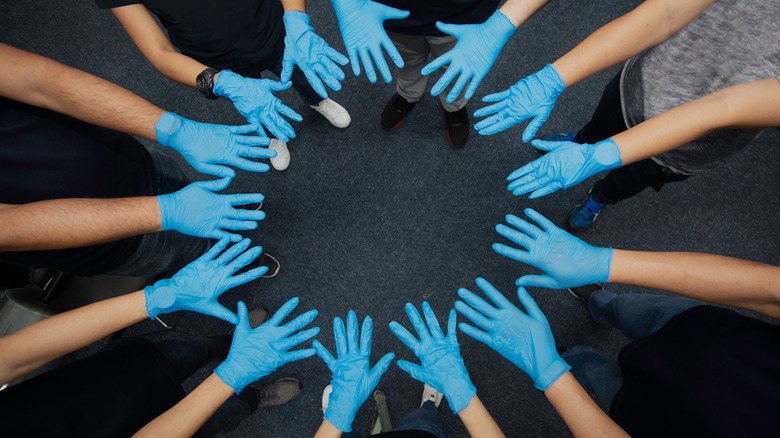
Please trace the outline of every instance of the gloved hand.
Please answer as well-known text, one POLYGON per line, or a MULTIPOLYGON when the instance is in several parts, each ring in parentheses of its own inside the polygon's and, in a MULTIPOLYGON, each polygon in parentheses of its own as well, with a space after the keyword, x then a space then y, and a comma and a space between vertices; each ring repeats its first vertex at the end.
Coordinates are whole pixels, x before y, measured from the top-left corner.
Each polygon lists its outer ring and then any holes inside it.
POLYGON ((344 323, 340 317, 334 318, 334 335, 338 359, 334 358, 317 339, 313 341, 313 347, 317 353, 325 362, 333 374, 331 383, 333 389, 329 399, 328 407, 324 415, 329 422, 343 432, 350 432, 353 421, 358 410, 371 393, 394 358, 394 353, 388 353, 377 362, 373 369, 369 369, 369 362, 371 351, 372 327, 372 320, 368 315, 364 320, 359 342, 358 338, 358 323, 355 311, 349 311, 347 319, 347 329, 345 334, 344 323))
POLYGON ((219 96, 224 96, 230 99, 236 108, 251 124, 255 125, 259 136, 265 138, 266 136, 263 125, 279 140, 286 142, 295 137, 295 132, 282 115, 298 122, 302 121, 302 117, 275 97, 272 92, 285 90, 291 86, 291 82, 281 83, 266 79, 257 79, 245 78, 229 70, 222 70, 218 75, 213 88, 214 93, 219 96))
POLYGON ((263 250, 258 246, 246 251, 250 244, 250 239, 244 239, 220 255, 229 243, 229 239, 222 239, 203 255, 183 268, 171 278, 161 280, 144 289, 147 312, 152 320, 159 315, 180 310, 189 310, 217 317, 233 324, 238 322, 237 317, 218 302, 218 298, 227 290, 258 278, 266 272, 268 268, 264 266, 256 268, 236 276, 232 275, 256 259, 263 250))
POLYGON ((235 242, 241 240, 241 235, 229 233, 223 230, 249 230, 257 228, 257 221, 265 219, 265 213, 261 211, 240 209, 234 206, 261 202, 265 197, 261 194, 247 194, 219 195, 212 192, 224 190, 230 184, 231 178, 224 178, 219 180, 195 182, 174 193, 157 196, 161 214, 163 231, 173 230, 186 234, 198 237, 220 239, 228 238, 235 242))
POLYGON ((401 360, 397 362, 398 366, 416 380, 426 383, 445 395, 454 414, 466 408, 476 394, 476 390, 470 379, 459 351, 456 332, 456 313, 454 309, 450 311, 448 323, 448 331, 445 338, 437 319, 430 306, 427 302, 422 302, 422 308, 428 326, 423 322, 416 308, 411 303, 407 303, 405 309, 420 339, 416 338, 398 323, 394 321, 390 323, 390 328, 397 337, 419 357, 421 365, 401 360))
POLYGON ((353 72, 356 77, 360 75, 360 61, 362 61, 367 77, 371 83, 376 83, 376 76, 371 59, 375 62, 386 83, 391 82, 392 77, 382 52, 382 47, 399 69, 404 66, 402 58, 395 46, 385 32, 383 22, 389 19, 402 19, 408 16, 410 12, 390 7, 370 0, 332 0, 353 72))
POLYGON ((523 288, 518 289, 518 297, 528 314, 522 312, 488 282, 478 277, 477 284, 498 308, 492 306, 476 295, 466 289, 460 288, 457 294, 466 302, 456 301, 455 308, 480 328, 478 329, 466 323, 459 324, 459 329, 471 337, 488 345, 529 375, 537 389, 544 391, 571 368, 557 353, 553 336, 548 321, 535 302, 523 288))
POLYGON ((228 356, 215 370, 218 377, 238 394, 249 384, 271 373, 284 364, 314 355, 315 351, 311 348, 292 351, 287 351, 319 334, 319 327, 314 327, 293 335, 297 331, 310 323, 317 315, 317 310, 311 310, 299 316, 285 325, 281 325, 282 321, 294 310, 300 300, 296 297, 286 303, 267 321, 255 329, 250 327, 246 305, 242 302, 238 302, 238 321, 228 356))
POLYGON ((310 19, 308 15, 300 11, 289 11, 284 14, 283 19, 286 31, 283 67, 280 78, 281 82, 285 83, 290 80, 296 63, 303 72, 314 90, 324 99, 328 97, 327 92, 322 83, 323 81, 332 89, 337 91, 341 89, 341 85, 339 81, 344 79, 344 73, 336 64, 346 65, 348 61, 346 57, 331 47, 320 37, 314 31, 310 24, 310 19))
POLYGON ((257 127, 253 125, 233 126, 200 123, 183 118, 172 112, 162 114, 155 126, 156 137, 158 143, 176 150, 197 170, 202 173, 231 178, 235 176, 235 171, 227 166, 232 166, 254 172, 264 172, 270 169, 267 164, 252 161, 245 158, 273 158, 277 152, 259 146, 265 146, 269 144, 269 139, 260 137, 242 135, 257 131, 257 127))
POLYGON ((550 142, 538 140, 534 140, 530 143, 536 148, 550 152, 542 157, 512 172, 506 179, 511 182, 507 188, 516 196, 533 191, 529 198, 532 199, 547 195, 561 189, 569 188, 600 172, 620 167, 622 163, 619 147, 610 138, 594 145, 569 142, 550 142))
POLYGON ((548 118, 554 106, 556 100, 565 89, 564 81, 552 65, 549 64, 541 70, 527 77, 522 79, 505 91, 488 95, 483 98, 482 102, 499 102, 480 109, 474 113, 474 117, 492 116, 477 123, 475 127, 481 135, 490 135, 504 130, 529 118, 533 118, 524 131, 522 138, 523 142, 529 142, 548 118))
POLYGON ((553 289, 562 289, 597 283, 606 283, 609 277, 613 248, 603 248, 591 246, 556 226, 546 218, 532 209, 526 209, 525 214, 539 224, 538 227, 513 215, 507 215, 506 220, 513 228, 498 224, 495 231, 527 250, 525 251, 498 243, 493 244, 494 251, 504 256, 535 267, 545 272, 547 275, 527 275, 517 279, 516 286, 541 287, 553 289))
POLYGON ((468 82, 469 85, 464 96, 467 100, 471 98, 482 80, 490 70, 505 44, 517 29, 504 14, 497 10, 484 23, 460 25, 437 22, 436 26, 440 31, 456 37, 458 41, 454 48, 431 62, 421 70, 421 74, 426 76, 445 65, 450 64, 446 71, 431 89, 431 95, 439 95, 459 74, 459 78, 449 93, 446 100, 451 103, 455 101, 468 82))

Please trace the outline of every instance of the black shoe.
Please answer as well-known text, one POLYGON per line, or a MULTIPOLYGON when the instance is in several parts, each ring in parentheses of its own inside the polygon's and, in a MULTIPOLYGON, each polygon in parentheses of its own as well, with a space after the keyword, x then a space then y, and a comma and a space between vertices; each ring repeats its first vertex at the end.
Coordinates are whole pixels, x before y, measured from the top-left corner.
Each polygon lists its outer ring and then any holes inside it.
POLYGON ((273 277, 277 275, 280 269, 280 263, 272 256, 264 252, 253 262, 253 266, 264 266, 268 267, 268 271, 260 278, 269 278, 273 277))
POLYGON ((394 129, 400 125, 410 110, 415 106, 417 102, 409 102, 397 93, 395 93, 385 106, 381 116, 381 125, 383 129, 388 130, 394 129))
POLYGON ((299 380, 292 378, 283 378, 269 384, 257 382, 249 385, 248 389, 253 390, 257 396, 257 408, 264 408, 283 405, 293 400, 300 394, 302 386, 299 380))
POLYGON ((450 142, 455 148, 463 148, 466 144, 468 140, 470 131, 470 123, 466 106, 458 111, 450 112, 445 111, 445 116, 447 128, 447 135, 450 142))
POLYGON ((576 287, 568 288, 568 291, 577 298, 583 301, 587 304, 589 299, 594 292, 599 290, 603 290, 603 286, 597 283, 595 284, 585 285, 580 287, 576 287))

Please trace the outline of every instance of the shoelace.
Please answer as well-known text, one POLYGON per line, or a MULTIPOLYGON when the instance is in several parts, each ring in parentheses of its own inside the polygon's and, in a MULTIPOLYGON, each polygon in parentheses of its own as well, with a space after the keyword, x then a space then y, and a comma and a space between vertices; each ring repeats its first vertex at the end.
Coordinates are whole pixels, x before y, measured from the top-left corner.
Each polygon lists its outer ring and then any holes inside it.
POLYGON ((591 195, 583 202, 581 211, 583 212, 585 217, 591 217, 597 215, 604 206, 604 203, 600 203, 594 200, 592 195, 591 195))

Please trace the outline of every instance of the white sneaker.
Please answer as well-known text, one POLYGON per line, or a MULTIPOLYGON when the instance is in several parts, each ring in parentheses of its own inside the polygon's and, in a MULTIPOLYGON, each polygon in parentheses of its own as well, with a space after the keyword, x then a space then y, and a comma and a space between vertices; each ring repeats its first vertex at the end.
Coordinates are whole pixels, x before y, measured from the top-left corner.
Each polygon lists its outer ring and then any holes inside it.
POLYGON ((334 101, 328 98, 321 100, 317 105, 310 105, 311 108, 319 113, 323 116, 334 126, 342 129, 348 127, 351 122, 351 118, 347 110, 334 101))
POLYGON ((427 384, 424 384, 424 389, 421 404, 421 408, 425 402, 433 402, 436 407, 438 408, 442 400, 443 394, 439 392, 435 389, 427 384))
POLYGON ((274 138, 272 138, 268 147, 272 150, 276 151, 277 155, 270 159, 270 163, 275 170, 280 171, 287 169, 290 163, 290 154, 286 143, 274 138))
POLYGON ((321 401, 321 406, 323 414, 324 416, 324 414, 327 409, 329 402, 329 398, 332 391, 332 385, 330 384, 324 388, 321 401))

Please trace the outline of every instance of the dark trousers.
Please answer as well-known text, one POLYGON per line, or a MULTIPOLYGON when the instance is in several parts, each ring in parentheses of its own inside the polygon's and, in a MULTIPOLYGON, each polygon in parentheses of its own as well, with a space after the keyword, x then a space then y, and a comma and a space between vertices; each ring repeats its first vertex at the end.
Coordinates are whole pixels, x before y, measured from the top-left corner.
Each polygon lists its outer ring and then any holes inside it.
MULTIPOLYGON (((231 336, 214 336, 190 340, 166 340, 154 344, 165 359, 169 367, 179 380, 183 382, 199 369, 212 360, 222 360, 226 357, 231 341, 231 336)), ((236 428, 242 420, 253 413, 257 405, 257 396, 254 390, 248 388, 238 395, 234 395, 227 400, 200 429, 194 436, 200 438, 220 436, 236 428)))
MULTIPOLYGON (((690 176, 675 173, 650 159, 645 159, 610 171, 606 177, 594 183, 593 193, 597 201, 608 204, 613 204, 633 196, 639 193, 648 187, 652 187, 658 192, 665 183, 684 180, 690 176)), ((620 97, 620 81, 621 71, 608 83, 596 108, 589 122, 578 132, 573 141, 579 143, 596 143, 626 130, 620 97)))

